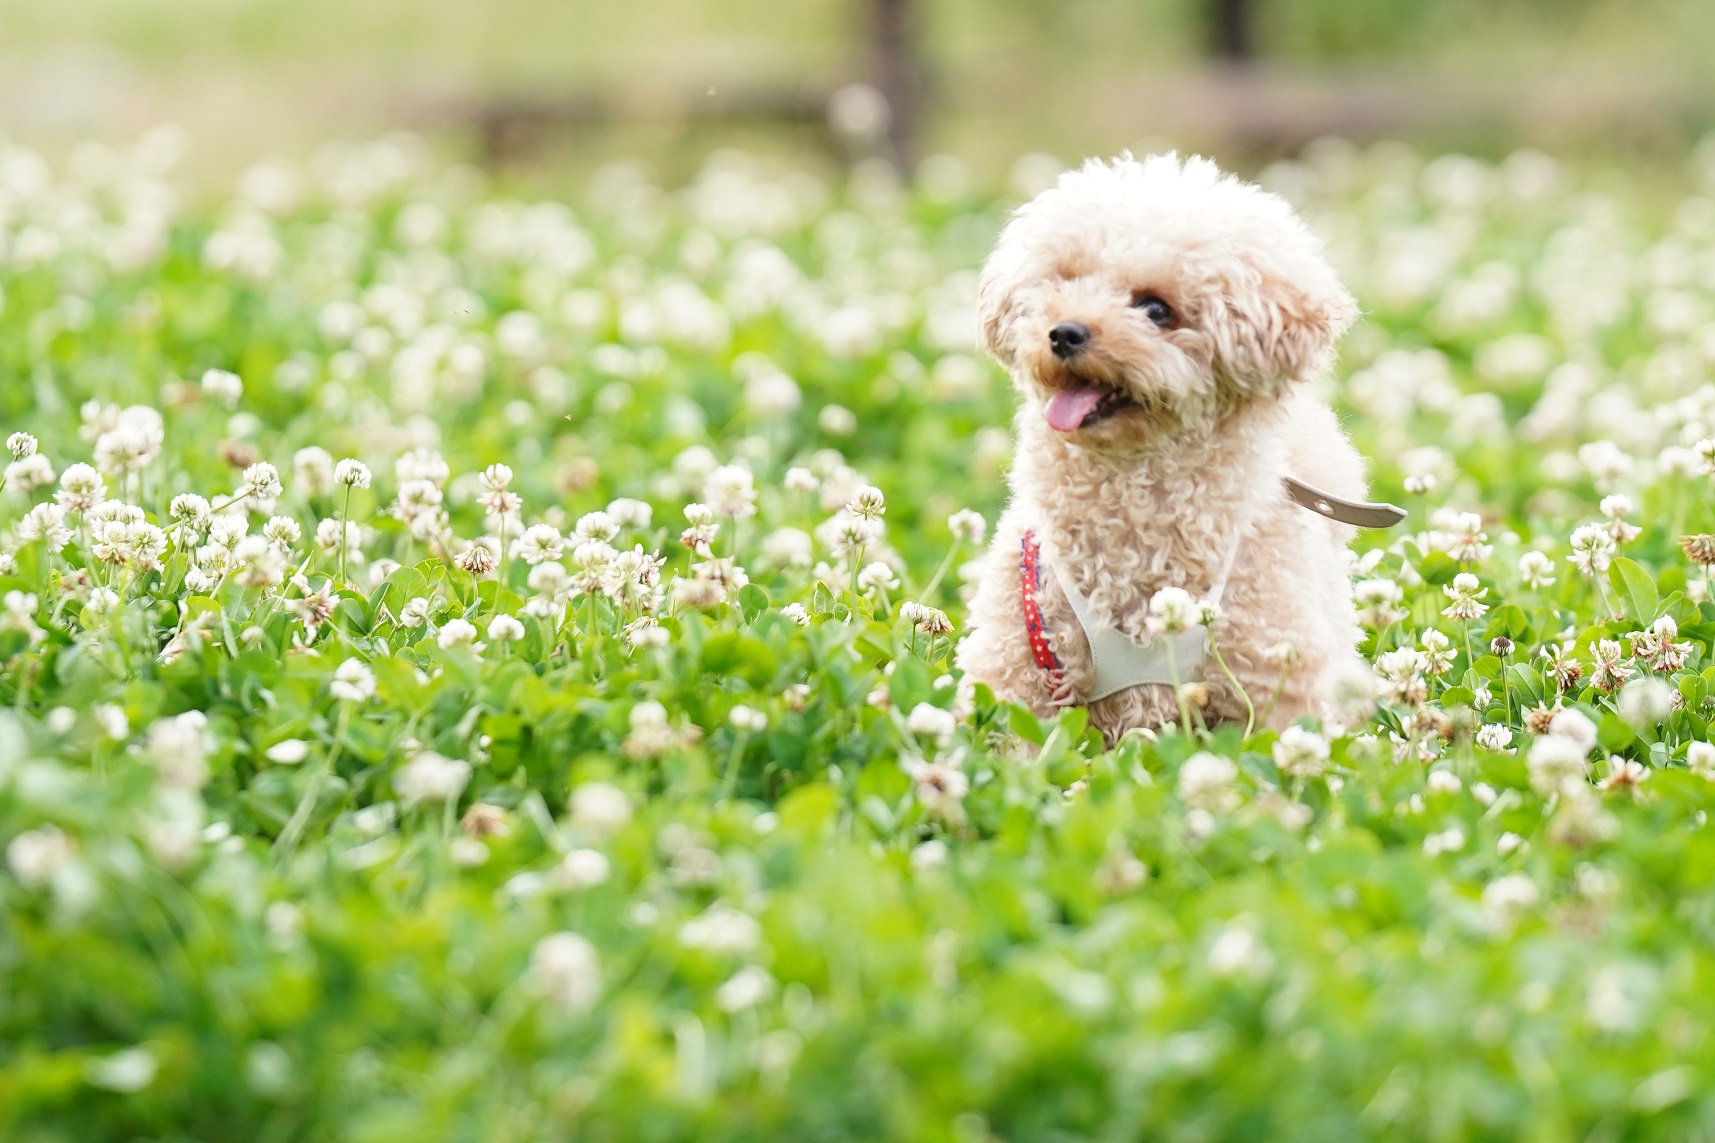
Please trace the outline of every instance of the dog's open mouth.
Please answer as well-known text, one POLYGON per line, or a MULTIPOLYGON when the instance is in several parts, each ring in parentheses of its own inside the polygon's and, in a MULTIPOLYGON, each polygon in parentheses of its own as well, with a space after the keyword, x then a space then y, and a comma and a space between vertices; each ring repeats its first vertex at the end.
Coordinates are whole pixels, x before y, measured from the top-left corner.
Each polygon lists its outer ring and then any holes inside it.
POLYGON ((1052 428, 1061 432, 1069 432, 1098 423, 1133 405, 1133 401, 1117 389, 1101 384, 1079 382, 1054 392, 1045 406, 1045 418, 1052 428))

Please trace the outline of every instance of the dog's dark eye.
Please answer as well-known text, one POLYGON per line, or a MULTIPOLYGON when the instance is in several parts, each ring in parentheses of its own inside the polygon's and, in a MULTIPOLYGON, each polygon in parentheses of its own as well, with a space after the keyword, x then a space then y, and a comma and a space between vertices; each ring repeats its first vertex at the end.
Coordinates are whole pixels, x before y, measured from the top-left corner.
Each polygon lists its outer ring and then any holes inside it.
POLYGON ((1133 307, 1139 309, 1155 324, 1164 328, 1172 325, 1175 319, 1174 311, 1163 299, 1153 293, 1145 293, 1137 296, 1132 303, 1133 307))

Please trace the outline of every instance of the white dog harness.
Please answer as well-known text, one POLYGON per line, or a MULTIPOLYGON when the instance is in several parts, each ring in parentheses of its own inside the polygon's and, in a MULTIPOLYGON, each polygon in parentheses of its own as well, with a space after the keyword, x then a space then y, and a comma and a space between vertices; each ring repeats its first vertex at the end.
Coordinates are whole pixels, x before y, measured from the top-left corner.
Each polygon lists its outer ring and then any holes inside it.
MULTIPOLYGON (((1086 637, 1092 661, 1093 681, 1084 702, 1094 702, 1130 687, 1151 684, 1178 685, 1200 675, 1208 654, 1209 630, 1200 622, 1179 633, 1139 643, 1097 614, 1068 575, 1055 574, 1086 637)), ((1044 563, 1052 574, 1054 564, 1043 556, 1034 531, 1026 531, 1021 544, 1021 594, 1026 630, 1035 662, 1044 671, 1052 691, 1060 692, 1064 683, 1063 668, 1048 641, 1037 598, 1044 563)), ((1284 481, 1289 498, 1299 505, 1334 520, 1360 527, 1389 527, 1403 519, 1406 513, 1394 505, 1343 500, 1288 476, 1284 481)), ((1218 606, 1234 566, 1243 537, 1241 528, 1204 600, 1218 606)))

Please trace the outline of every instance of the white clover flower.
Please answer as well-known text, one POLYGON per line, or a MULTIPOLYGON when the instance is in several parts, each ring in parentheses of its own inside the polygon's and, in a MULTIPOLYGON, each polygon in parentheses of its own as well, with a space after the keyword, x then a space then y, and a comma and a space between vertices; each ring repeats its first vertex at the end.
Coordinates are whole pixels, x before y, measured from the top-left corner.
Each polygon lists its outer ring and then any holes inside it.
POLYGON ((362 462, 353 458, 346 458, 339 461, 334 467, 334 482, 342 486, 353 489, 366 489, 370 487, 372 480, 371 470, 362 462))
POLYGON ((611 502, 606 509, 607 514, 618 528, 646 529, 651 526, 653 517, 653 508, 648 502, 630 498, 618 498, 611 502))
POLYGON ((264 589, 279 585, 284 579, 284 564, 279 550, 262 536, 248 536, 237 542, 231 554, 235 569, 235 578, 244 587, 264 589))
POLYGON ((394 778, 394 787, 406 807, 429 801, 442 802, 456 799, 467 784, 471 771, 470 763, 448 759, 433 751, 424 751, 417 754, 398 771, 394 778))
POLYGON ((814 560, 814 542, 809 534, 795 527, 784 526, 771 531, 762 542, 761 549, 764 564, 776 567, 809 567, 814 560))
POLYGON ((828 547, 834 556, 842 560, 849 559, 878 543, 885 532, 880 519, 860 517, 842 510, 817 528, 817 535, 828 547))
POLYGON ((1697 452, 1693 449, 1679 445, 1668 445, 1661 450, 1657 458, 1657 468, 1661 476, 1667 478, 1685 478, 1698 474, 1702 466, 1702 461, 1697 452))
POLYGON ((198 791, 208 779, 207 757, 213 745, 206 717, 201 711, 189 711, 178 715, 161 718, 151 724, 147 736, 146 753, 160 774, 162 782, 171 790, 198 791))
POLYGON ((1465 846, 1467 839, 1463 830, 1455 826, 1431 834, 1425 837, 1422 850, 1426 856, 1434 857, 1444 853, 1461 851, 1465 846))
POLYGON ((1477 577, 1469 572, 1461 572, 1455 576, 1452 583, 1443 587, 1443 593, 1451 601, 1449 606, 1443 610, 1443 615, 1457 622, 1466 622, 1480 618, 1489 608, 1479 601, 1487 595, 1487 589, 1482 587, 1477 577))
POLYGON ((593 1007, 601 992, 601 976, 599 956, 594 946, 584 937, 572 932, 560 932, 541 939, 532 951, 530 971, 532 981, 548 1000, 568 1011, 583 1012, 593 1007))
POLYGON ((1176 795, 1189 806, 1214 814, 1230 812, 1240 804, 1241 798, 1235 787, 1238 777, 1238 769, 1232 760, 1204 751, 1192 755, 1180 768, 1175 785, 1176 795))
POLYGON ((1626 683, 1619 693, 1616 708, 1622 719, 1635 729, 1647 729, 1659 726, 1671 713, 1675 691, 1667 681, 1655 676, 1647 676, 1634 679, 1626 683))
POLYGON ((1358 612, 1359 621, 1366 626, 1378 630, 1383 629, 1404 618, 1407 612, 1400 606, 1404 597, 1403 589, 1396 581, 1386 578, 1373 578, 1359 581, 1353 585, 1353 593, 1358 612))
POLYGON ((35 594, 13 590, 0 597, 0 610, 4 611, 2 627, 24 633, 32 645, 42 642, 47 635, 34 620, 39 601, 35 594))
POLYGON ((1282 773, 1295 777, 1314 777, 1326 770, 1330 755, 1330 745, 1320 734, 1303 727, 1291 726, 1283 730, 1273 747, 1274 760, 1282 773))
POLYGON ((66 510, 59 503, 44 503, 33 506, 18 522, 15 529, 19 542, 28 543, 37 540, 44 541, 49 551, 56 552, 62 550, 72 537, 72 532, 65 524, 66 510))
POLYGON ((199 535, 208 529, 211 523, 211 507, 208 499, 193 493, 184 493, 175 496, 170 502, 168 512, 169 518, 191 535, 199 535))
POLYGON ((571 583, 578 592, 595 592, 603 590, 603 585, 610 577, 610 571, 619 554, 604 540, 589 540, 578 543, 571 555, 572 572, 571 583))
POLYGON ((1715 744, 1702 741, 1695 741, 1688 744, 1686 752, 1686 760, 1688 769, 1707 778, 1715 779, 1715 744))
POLYGON ((1628 543, 1637 537, 1642 531, 1638 526, 1627 523, 1626 519, 1634 509, 1634 504, 1630 497, 1620 494, 1613 494, 1605 497, 1599 502, 1599 509, 1609 521, 1608 530, 1611 537, 1617 545, 1628 543))
POLYGON ((237 405, 243 394, 243 384, 238 374, 225 370, 212 368, 205 371, 201 378, 201 390, 212 399, 230 408, 237 405))
POLYGON ((969 778, 955 761, 959 753, 955 751, 952 761, 916 762, 910 769, 916 798, 929 815, 957 822, 963 813, 962 801, 969 791, 969 778))
POLYGON ((1323 680, 1323 698, 1334 717, 1345 724, 1360 723, 1374 713, 1378 687, 1378 682, 1375 672, 1360 660, 1339 661, 1328 671, 1323 680))
POLYGON ((1550 573, 1553 567, 1553 561, 1545 554, 1538 551, 1528 551, 1521 556, 1518 563, 1518 570, 1525 585, 1530 589, 1539 590, 1554 584, 1555 579, 1550 573))
POLYGON ((510 481, 512 471, 504 465, 492 465, 481 478, 485 490, 477 496, 477 502, 484 510, 488 517, 488 526, 493 530, 514 534, 522 533, 522 525, 516 518, 522 507, 522 498, 490 475, 496 469, 501 469, 505 480, 510 481))
POLYGON ((803 467, 794 466, 787 469, 783 479, 783 486, 786 491, 796 493, 808 493, 813 492, 819 487, 820 481, 812 471, 803 467))
POLYGON ((532 566, 560 559, 566 546, 559 531, 551 526, 541 524, 528 527, 514 545, 513 554, 532 566))
POLYGON ((444 458, 434 449, 418 447, 411 450, 397 458, 394 465, 396 481, 402 484, 417 481, 423 481, 439 487, 445 484, 450 474, 450 468, 444 458))
POLYGON ((912 851, 909 859, 913 869, 920 873, 926 872, 944 867, 950 855, 948 848, 944 842, 937 838, 931 838, 917 845, 912 851))
POLYGON ((1477 564, 1487 559, 1492 553, 1492 546, 1485 543, 1487 536, 1483 530, 1481 514, 1470 512, 1457 512, 1444 509, 1436 512, 1434 518, 1439 544, 1452 558, 1465 565, 1477 564))
POLYGON ((962 509, 949 516, 947 522, 949 530, 956 539, 974 545, 980 545, 985 537, 987 524, 985 519, 981 514, 969 509, 962 509))
POLYGON ((777 989, 774 979, 766 970, 757 965, 746 965, 717 989, 715 996, 716 1003, 723 1011, 734 1013, 753 1008, 769 999, 777 989))
POLYGON ((55 496, 56 503, 67 513, 87 512, 106 498, 106 484, 100 473, 88 464, 77 463, 67 467, 60 477, 60 487, 55 496))
POLYGON ((1634 466, 1634 459, 1615 443, 1607 440, 1596 440, 1580 446, 1577 454, 1579 463, 1588 471, 1598 490, 1606 493, 1618 482, 1630 475, 1634 466))
POLYGON ((679 930, 679 942, 687 947, 701 949, 715 954, 748 952, 761 942, 762 930, 753 916, 718 901, 700 915, 684 923, 679 930))
POLYGON ((123 741, 129 734, 129 720, 122 708, 115 703, 102 703, 96 705, 92 712, 93 718, 101 734, 110 741, 123 741))
MULTIPOLYGON (((718 467, 709 473, 704 483, 703 498, 708 508, 714 515, 731 519, 747 518, 755 514, 755 502, 757 495, 752 472, 742 465, 730 464, 718 467)), ((686 519, 690 518, 689 506, 686 519)))
POLYGON ((264 751, 264 757, 269 761, 284 765, 295 765, 303 762, 309 755, 309 744, 302 739, 288 738, 275 743, 264 751))
POLYGON ((118 1051, 106 1056, 87 1060, 84 1069, 84 1079, 93 1086, 122 1094, 138 1092, 152 1085, 158 1072, 158 1063, 154 1055, 147 1047, 138 1046, 118 1051))
POLYGON ((301 527, 294 518, 283 516, 274 516, 263 526, 262 536, 271 543, 283 554, 291 549, 301 538, 301 527))
POLYGON ((619 534, 620 526, 607 512, 596 511, 585 514, 577 522, 573 531, 580 540, 610 542, 619 534))
POLYGON ((17 880, 27 888, 37 888, 47 885, 58 871, 72 860, 75 851, 71 838, 56 826, 50 824, 19 833, 8 844, 6 852, 8 864, 17 880))
POLYGON ((53 467, 47 457, 37 453, 11 462, 4 469, 2 478, 5 487, 21 492, 28 492, 53 484, 55 477, 53 467))
MULTIPOLYGON (((573 826, 583 832, 596 836, 609 836, 619 831, 631 820, 633 811, 629 797, 619 788, 606 782, 593 781, 580 784, 573 791, 569 800, 569 810, 573 826)), ((660 726, 666 727, 666 711, 657 704, 645 703, 638 707, 652 706, 660 710, 660 726)), ((632 717, 636 726, 637 708, 633 709, 632 717)))
POLYGON ((1484 749, 1497 752, 1506 751, 1510 746, 1514 736, 1512 729, 1502 724, 1491 723, 1482 725, 1475 736, 1476 745, 1484 749))
POLYGON ((1148 626, 1154 633, 1171 635, 1181 633, 1199 622, 1200 610, 1192 596, 1183 589, 1169 586, 1156 591, 1150 599, 1148 626))
POLYGON ((268 502, 277 499, 284 489, 277 471, 273 465, 266 462, 259 462, 244 469, 242 476, 242 486, 246 494, 257 501, 268 502))
POLYGON ((1595 724, 1579 710, 1568 708, 1556 712, 1549 723, 1549 734, 1567 738, 1576 744, 1585 756, 1597 745, 1598 733, 1595 724))
POLYGON ((490 851, 487 845, 480 839, 468 836, 458 836, 448 844, 448 854, 454 864, 461 868, 473 868, 486 863, 490 856, 490 851))
POLYGON ((462 618, 452 618, 445 623, 436 636, 438 645, 444 649, 463 649, 478 653, 484 648, 477 641, 478 629, 470 622, 462 618))
POLYGON ((734 727, 744 733, 756 733, 765 729, 768 721, 766 714, 747 705, 741 704, 734 706, 729 713, 729 720, 734 727))
POLYGON ((823 432, 836 437, 849 436, 857 427, 858 421, 855 413, 842 405, 831 403, 819 410, 817 421, 823 432))
POLYGON ((1262 978, 1272 972, 1275 961, 1273 955, 1253 930, 1250 924, 1241 919, 1224 927, 1211 945, 1206 958, 1206 962, 1210 972, 1217 977, 1234 977, 1243 976, 1262 978))
POLYGON ((523 637, 526 631, 522 623, 514 617, 502 614, 495 617, 490 623, 487 629, 487 638, 496 643, 508 643, 523 637))
POLYGON ((20 461, 36 455, 38 451, 38 442, 34 436, 26 432, 15 432, 6 439, 6 448, 15 461, 20 461))
POLYGON ((1535 740, 1527 754, 1526 761, 1532 787, 1545 796, 1555 794, 1567 794, 1585 787, 1587 780, 1586 759, 1588 752, 1579 742, 1565 735, 1551 733, 1535 740))
POLYGON ((97 437, 93 450, 95 464, 102 472, 116 475, 141 471, 156 459, 164 442, 164 434, 160 413, 143 406, 134 406, 122 411, 115 426, 97 437))
POLYGON ((1531 878, 1521 873, 1512 873, 1496 878, 1485 887, 1481 899, 1482 908, 1491 926, 1498 930, 1509 930, 1522 915, 1534 907, 1540 898, 1539 890, 1531 878))
POLYGON ((886 508, 884 495, 880 489, 870 485, 865 485, 856 490, 844 507, 848 514, 860 520, 876 520, 885 514, 886 508))
POLYGON ((1429 792, 1437 794, 1455 794, 1461 791, 1463 787, 1460 779, 1449 770, 1439 769, 1430 772, 1427 777, 1426 788, 1429 792))
POLYGON ((671 634, 666 628, 660 626, 657 620, 651 616, 644 616, 627 624, 623 630, 623 638, 628 645, 635 649, 664 647, 670 642, 671 634))
POLYGON ((406 602, 401 608, 397 622, 400 626, 413 629, 423 625, 433 614, 437 606, 436 601, 423 597, 414 597, 406 602))
POLYGON ((355 703, 367 702, 376 693, 376 681, 373 673, 367 665, 355 658, 347 658, 335 669, 330 686, 330 693, 336 700, 355 703))
POLYGON ((889 565, 879 560, 865 565, 860 571, 857 578, 857 585, 860 592, 871 593, 878 591, 894 591, 899 588, 900 582, 889 565))
POLYGON ((578 848, 567 852, 549 876, 554 888, 570 891, 580 891, 601 885, 609 879, 612 868, 607 857, 599 851, 587 848, 578 848))
POLYGON ((1598 784, 1599 788, 1606 792, 1617 791, 1635 791, 1640 784, 1651 776, 1652 771, 1640 761, 1624 759, 1618 756, 1609 756, 1608 761, 1608 773, 1598 784))
POLYGON ((956 730, 957 718, 952 712, 922 701, 912 709, 906 720, 906 728, 911 734, 928 739, 944 747, 952 738, 956 730))
POLYGON ((294 480, 306 495, 313 496, 324 494, 332 488, 334 481, 334 463, 330 453, 318 446, 310 446, 298 450, 293 457, 294 480))
POLYGON ((223 514, 211 518, 208 524, 209 539, 211 543, 226 549, 233 549, 240 539, 244 538, 248 531, 248 521, 241 515, 223 514))
POLYGON ((1586 524, 1575 529, 1570 538, 1572 553, 1568 560, 1583 574, 1593 577, 1605 573, 1616 551, 1616 546, 1612 537, 1606 529, 1596 524, 1586 524))
POLYGON ((497 565, 495 550, 499 545, 499 541, 489 537, 481 537, 454 556, 453 563, 459 569, 478 578, 486 576, 492 572, 497 565))
POLYGON ((793 602, 781 608, 781 614, 800 627, 805 627, 809 625, 812 617, 802 603, 793 602))
POLYGON ((784 418, 796 411, 802 403, 802 393, 796 382, 786 374, 772 370, 753 377, 746 381, 744 388, 744 402, 747 409, 758 417, 767 420, 784 418))

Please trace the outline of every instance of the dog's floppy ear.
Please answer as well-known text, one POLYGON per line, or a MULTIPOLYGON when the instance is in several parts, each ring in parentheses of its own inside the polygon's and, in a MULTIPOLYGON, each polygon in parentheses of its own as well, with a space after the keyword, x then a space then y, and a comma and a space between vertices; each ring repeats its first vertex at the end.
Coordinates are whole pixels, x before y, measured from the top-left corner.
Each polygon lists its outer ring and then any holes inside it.
POLYGON ((1216 334, 1218 353, 1230 379, 1243 387, 1268 386, 1316 377, 1331 368, 1336 343, 1358 316, 1357 303, 1324 263, 1310 272, 1289 276, 1272 269, 1262 270, 1235 288, 1230 288, 1216 334))
POLYGON ((1024 260, 1022 252, 1004 241, 1004 239, 984 263, 978 282, 976 314, 980 344, 1002 364, 1010 368, 1013 363, 1014 355, 1008 330, 1015 312, 1014 297, 1017 276, 1024 260))

